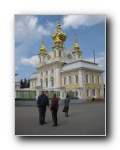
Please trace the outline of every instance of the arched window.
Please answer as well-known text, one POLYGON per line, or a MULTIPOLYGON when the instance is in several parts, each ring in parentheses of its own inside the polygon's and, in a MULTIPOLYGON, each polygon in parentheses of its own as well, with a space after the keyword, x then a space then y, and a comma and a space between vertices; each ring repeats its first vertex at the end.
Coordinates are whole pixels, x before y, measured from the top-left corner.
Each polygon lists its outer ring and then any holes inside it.
POLYGON ((75 83, 78 83, 78 74, 76 74, 75 77, 75 83))
POLYGON ((51 77, 51 85, 53 88, 54 84, 54 79, 55 78, 51 77))
POLYGON ((69 76, 69 84, 72 84, 72 78, 73 77, 69 76))
POLYGON ((45 81, 47 87, 48 85, 48 79, 46 77, 45 81))

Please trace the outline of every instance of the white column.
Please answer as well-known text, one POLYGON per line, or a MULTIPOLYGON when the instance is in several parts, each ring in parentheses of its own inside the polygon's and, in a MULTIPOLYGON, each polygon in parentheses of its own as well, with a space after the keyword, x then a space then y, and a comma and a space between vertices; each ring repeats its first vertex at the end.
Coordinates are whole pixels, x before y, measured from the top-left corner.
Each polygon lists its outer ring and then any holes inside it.
POLYGON ((48 88, 50 88, 50 74, 51 70, 48 70, 48 88))
POLYGON ((45 71, 43 71, 43 89, 45 86, 45 80, 44 75, 45 77, 45 71))
POLYGON ((60 68, 56 68, 55 70, 56 70, 55 76, 56 82, 56 86, 57 88, 60 87, 60 68))
POLYGON ((43 62, 44 58, 44 56, 41 56, 41 64, 43 62))
POLYGON ((56 56, 59 56, 59 50, 57 48, 56 52, 56 56))
POLYGON ((76 53, 76 60, 78 60, 78 55, 76 53))
POLYGON ((81 69, 79 72, 79 81, 80 87, 83 87, 83 77, 84 79, 83 74, 81 69))
POLYGON ((61 55, 64 59, 64 53, 65 52, 61 51, 61 55))

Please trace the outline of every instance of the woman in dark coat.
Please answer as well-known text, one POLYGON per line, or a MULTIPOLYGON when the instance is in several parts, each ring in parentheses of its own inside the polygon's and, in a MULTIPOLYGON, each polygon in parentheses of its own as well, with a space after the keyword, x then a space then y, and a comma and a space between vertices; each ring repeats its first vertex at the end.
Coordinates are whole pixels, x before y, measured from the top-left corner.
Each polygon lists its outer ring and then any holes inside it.
POLYGON ((52 126, 57 126, 57 118, 58 104, 58 100, 55 93, 54 95, 53 93, 53 99, 52 100, 50 109, 52 113, 52 117, 54 125, 52 126))
POLYGON ((67 95, 65 100, 64 101, 64 108, 65 116, 68 117, 69 117, 68 112, 69 108, 69 104, 70 100, 68 95, 67 95))

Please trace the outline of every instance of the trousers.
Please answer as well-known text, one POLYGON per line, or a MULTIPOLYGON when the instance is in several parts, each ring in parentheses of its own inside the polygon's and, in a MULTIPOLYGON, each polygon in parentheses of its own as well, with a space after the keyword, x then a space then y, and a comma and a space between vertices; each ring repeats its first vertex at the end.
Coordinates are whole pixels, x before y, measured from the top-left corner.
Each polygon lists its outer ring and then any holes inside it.
POLYGON ((57 125, 57 110, 52 110, 52 117, 54 125, 57 125))
POLYGON ((40 107, 39 110, 39 123, 43 124, 45 121, 46 108, 47 107, 40 107))

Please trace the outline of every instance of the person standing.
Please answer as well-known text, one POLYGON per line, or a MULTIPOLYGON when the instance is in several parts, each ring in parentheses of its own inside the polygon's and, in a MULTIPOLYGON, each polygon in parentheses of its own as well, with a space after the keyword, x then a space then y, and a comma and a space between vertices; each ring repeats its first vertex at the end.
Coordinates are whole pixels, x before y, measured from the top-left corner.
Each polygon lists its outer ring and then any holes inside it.
POLYGON ((46 106, 50 107, 49 106, 49 101, 48 97, 44 94, 44 91, 41 91, 39 97, 38 95, 37 106, 39 109, 39 124, 41 125, 46 124, 45 119, 46 110, 46 106))
POLYGON ((57 126, 58 125, 57 122, 57 118, 58 104, 58 100, 55 93, 54 95, 53 93, 53 98, 51 104, 50 111, 51 109, 53 122, 54 123, 53 126, 57 126))
POLYGON ((69 104, 70 100, 68 95, 67 95, 65 100, 64 101, 64 108, 65 116, 68 117, 69 117, 68 112, 69 108, 69 104))

